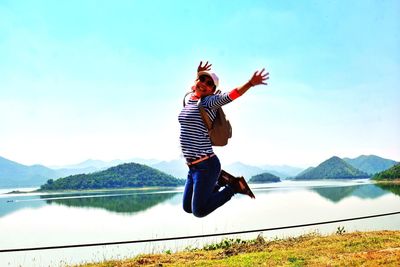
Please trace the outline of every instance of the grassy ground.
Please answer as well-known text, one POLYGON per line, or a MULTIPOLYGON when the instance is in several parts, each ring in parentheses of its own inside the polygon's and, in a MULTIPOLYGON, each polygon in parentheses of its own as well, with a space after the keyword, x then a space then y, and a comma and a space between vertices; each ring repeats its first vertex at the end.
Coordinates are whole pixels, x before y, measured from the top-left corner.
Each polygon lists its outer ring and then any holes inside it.
POLYGON ((294 238, 267 240, 261 237, 254 240, 247 241, 228 239, 216 244, 207 245, 202 249, 193 249, 189 251, 174 253, 166 252, 162 254, 140 255, 134 258, 120 261, 110 261, 101 263, 80 265, 86 267, 99 266, 103 267, 116 266, 124 267, 133 266, 294 266, 390 266, 400 266, 400 231, 384 231, 364 232, 344 233, 339 228, 337 233, 327 236, 323 236, 314 233, 294 238))

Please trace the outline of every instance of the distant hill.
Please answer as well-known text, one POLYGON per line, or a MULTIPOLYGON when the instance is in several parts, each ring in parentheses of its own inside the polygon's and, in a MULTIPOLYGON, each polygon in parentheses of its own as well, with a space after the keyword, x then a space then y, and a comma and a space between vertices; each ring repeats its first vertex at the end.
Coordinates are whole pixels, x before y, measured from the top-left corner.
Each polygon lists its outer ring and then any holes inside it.
POLYGON ((362 155, 358 157, 353 159, 347 158, 343 158, 346 162, 350 164, 356 168, 371 175, 381 172, 388 169, 397 164, 397 162, 393 160, 382 158, 378 156, 374 155, 362 155))
POLYGON ((48 166, 49 168, 54 169, 90 169, 96 171, 102 170, 115 166, 125 163, 128 163, 133 162, 150 166, 159 162, 161 162, 159 160, 151 159, 135 158, 131 158, 133 159, 123 160, 117 159, 109 161, 98 160, 94 159, 89 159, 82 162, 76 164, 57 166, 48 166))
POLYGON ((125 163, 105 170, 89 174, 84 174, 74 175, 59 179, 54 182, 51 178, 46 184, 42 185, 40 190, 73 190, 94 189, 117 188, 137 187, 158 186, 177 186, 184 185, 184 180, 180 180, 153 168, 144 165, 133 163, 125 163))
POLYGON ((89 159, 82 162, 76 164, 61 166, 50 166, 50 168, 55 169, 76 169, 91 170, 88 172, 91 172, 106 169, 110 167, 118 165, 127 162, 125 162, 121 160, 115 160, 107 162, 106 161, 89 159))
POLYGON ((252 177, 251 178, 249 181, 249 183, 273 183, 282 181, 280 179, 280 178, 272 174, 268 173, 261 173, 263 174, 259 174, 252 177))
MULTIPOLYGON (((249 180, 252 176, 266 172, 273 174, 281 178, 285 178, 290 176, 294 176, 302 169, 285 165, 280 166, 268 165, 260 166, 262 167, 249 165, 239 162, 235 162, 227 165, 222 165, 222 169, 223 169, 234 175, 239 176, 244 176, 246 180, 249 180)), ((148 165, 150 166, 178 178, 186 179, 188 171, 188 168, 184 159, 178 159, 170 161, 162 161, 154 164, 148 165)))
POLYGON ((281 178, 295 177, 297 175, 302 171, 303 171, 303 168, 300 168, 287 165, 264 165, 260 166, 264 171, 275 175, 281 178))
POLYGON ((338 157, 334 156, 318 165, 318 166, 302 173, 297 176, 296 175, 296 179, 306 180, 311 179, 347 179, 364 178, 368 178, 369 176, 368 174, 357 169, 338 157))
MULTIPOLYGON (((80 163, 72 165, 58 166, 47 167, 42 165, 35 165, 29 166, 21 164, 3 157, 0 157, 0 188, 15 187, 26 187, 43 185, 48 179, 55 179, 72 175, 81 174, 86 174, 106 169, 123 163, 127 163, 127 161, 117 160, 109 161, 109 162, 98 160, 94 160, 90 159, 80 163)), ((144 162, 149 163, 155 163, 159 161, 148 159, 141 159, 137 158, 135 162, 140 163, 144 162)))
POLYGON ((241 162, 235 162, 221 167, 223 169, 237 176, 244 176, 248 180, 253 176, 267 172, 276 176, 283 179, 292 176, 294 176, 293 173, 297 173, 302 170, 299 168, 293 167, 285 165, 280 166, 272 165, 266 165, 258 166, 248 165, 241 162))
POLYGON ((49 179, 56 179, 58 178, 76 174, 88 173, 93 172, 99 170, 92 166, 83 166, 80 168, 66 168, 54 169, 41 165, 35 165, 29 166, 18 163, 2 157, 0 157, 0 188, 15 187, 40 186, 49 179))
POLYGON ((387 170, 384 171, 376 174, 372 177, 372 179, 377 180, 389 180, 400 179, 400 163, 397 164, 387 170))
POLYGON ((71 175, 80 174, 86 174, 104 170, 111 167, 119 165, 120 164, 127 163, 129 163, 121 160, 115 160, 107 162, 107 161, 89 159, 77 164, 76 164, 61 166, 51 166, 51 168, 55 170, 58 174, 57 178, 64 177, 71 175))
MULTIPOLYGON (((227 165, 222 165, 222 169, 223 169, 236 176, 244 176, 246 180, 249 180, 252 176, 266 172, 273 174, 281 178, 285 178, 290 176, 294 176, 294 173, 297 173, 301 171, 301 169, 294 167, 283 165, 284 166, 265 165, 260 167, 256 166, 249 165, 239 162, 235 162, 227 165)), ((157 169, 174 176, 178 178, 186 179, 188 171, 188 168, 184 159, 178 159, 170 161, 162 161, 154 164, 148 165, 157 169)))
POLYGON ((7 159, 0 156, 0 187, 18 187, 33 186, 37 186, 44 183, 48 179, 57 177, 57 172, 44 166, 40 165, 27 166, 7 159))
POLYGON ((152 167, 166 173, 171 175, 180 179, 185 179, 187 178, 188 170, 189 170, 184 159, 175 159, 177 160, 167 161, 163 161, 150 165, 152 167))
POLYGON ((245 163, 237 162, 234 163, 230 164, 221 167, 223 169, 235 176, 244 176, 245 180, 249 180, 252 176, 263 173, 266 171, 259 167, 243 164, 245 163))

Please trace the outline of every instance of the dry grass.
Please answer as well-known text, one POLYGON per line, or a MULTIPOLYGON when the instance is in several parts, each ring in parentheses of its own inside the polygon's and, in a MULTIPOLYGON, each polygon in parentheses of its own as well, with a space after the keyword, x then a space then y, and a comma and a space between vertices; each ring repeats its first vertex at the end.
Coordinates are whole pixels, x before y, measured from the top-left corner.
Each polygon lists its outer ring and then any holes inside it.
POLYGON ((396 178, 398 179, 386 180, 374 180, 373 179, 374 183, 383 184, 394 184, 399 185, 400 183, 400 178, 396 178))
POLYGON ((255 240, 237 243, 233 242, 224 247, 211 250, 200 249, 170 254, 140 255, 132 259, 117 261, 110 261, 101 263, 81 265, 81 267, 97 266, 102 267, 117 266, 121 267, 140 266, 400 266, 400 231, 376 231, 374 232, 358 232, 342 234, 334 234, 327 236, 321 236, 317 234, 310 234, 294 238, 267 241, 260 237, 255 240))

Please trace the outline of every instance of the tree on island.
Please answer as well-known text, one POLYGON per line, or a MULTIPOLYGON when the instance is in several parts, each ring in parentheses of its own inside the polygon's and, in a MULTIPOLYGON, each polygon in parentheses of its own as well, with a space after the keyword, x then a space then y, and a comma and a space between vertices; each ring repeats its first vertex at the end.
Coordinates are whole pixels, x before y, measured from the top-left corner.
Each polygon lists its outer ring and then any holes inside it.
POLYGON ((391 180, 400 179, 400 163, 397 164, 387 170, 381 172, 376 174, 371 178, 374 180, 391 180))
POLYGON ((268 173, 261 173, 263 174, 256 175, 251 177, 251 178, 249 181, 249 183, 270 183, 281 182, 280 178, 272 174, 268 173))

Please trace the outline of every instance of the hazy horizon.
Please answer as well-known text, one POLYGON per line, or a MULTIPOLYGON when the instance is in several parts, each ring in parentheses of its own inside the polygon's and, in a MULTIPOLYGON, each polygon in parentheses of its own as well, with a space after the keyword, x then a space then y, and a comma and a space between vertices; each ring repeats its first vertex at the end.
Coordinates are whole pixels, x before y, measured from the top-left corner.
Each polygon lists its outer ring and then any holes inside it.
MULTIPOLYGON (((157 164, 163 162, 169 162, 178 160, 182 160, 184 162, 184 158, 179 158, 164 160, 166 159, 148 158, 143 158, 133 157, 135 158, 121 159, 104 160, 98 159, 87 159, 83 161, 70 163, 62 165, 46 165, 41 163, 31 164, 27 165, 20 162, 16 162, 27 166, 40 165, 53 169, 59 169, 68 167, 72 167, 76 165, 80 165, 89 161, 101 161, 101 163, 106 163, 113 164, 119 161, 126 163, 131 163, 129 162, 137 163, 146 164, 146 161, 151 162, 150 165, 157 164)), ((243 164, 254 167, 265 167, 263 168, 272 167, 292 167, 301 169, 305 169, 309 167, 316 167, 321 163, 337 155, 332 155, 330 158, 322 159, 314 165, 303 165, 305 166, 298 165, 284 164, 286 163, 280 164, 272 164, 266 163, 256 164, 251 162, 245 161, 222 161, 224 166, 228 165, 237 164, 243 164)), ((387 160, 393 160, 399 162, 398 160, 395 159, 380 157, 387 160)), ((363 156, 376 156, 381 157, 378 155, 360 155, 356 157, 363 156)), ((343 157, 337 156, 342 159, 350 157, 343 157)), ((5 158, 8 160, 15 161, 11 159, 5 158)))

